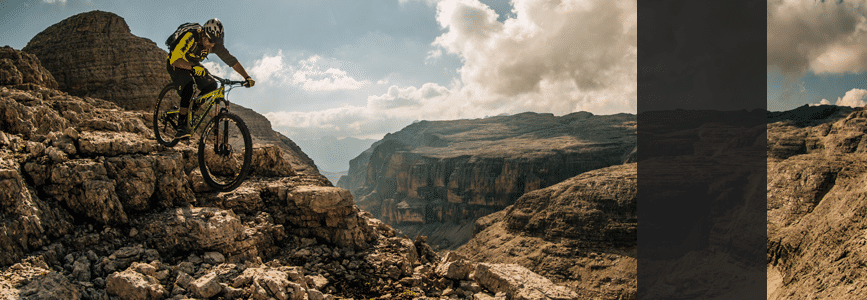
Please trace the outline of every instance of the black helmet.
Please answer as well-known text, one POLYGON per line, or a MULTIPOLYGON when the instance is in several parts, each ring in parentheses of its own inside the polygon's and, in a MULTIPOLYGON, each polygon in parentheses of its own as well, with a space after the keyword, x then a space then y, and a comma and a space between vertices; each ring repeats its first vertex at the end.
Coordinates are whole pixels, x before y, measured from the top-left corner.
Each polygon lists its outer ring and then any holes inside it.
POLYGON ((204 24, 203 28, 206 35, 211 41, 218 44, 222 44, 224 35, 224 32, 222 24, 217 18, 214 18, 209 20, 204 24))

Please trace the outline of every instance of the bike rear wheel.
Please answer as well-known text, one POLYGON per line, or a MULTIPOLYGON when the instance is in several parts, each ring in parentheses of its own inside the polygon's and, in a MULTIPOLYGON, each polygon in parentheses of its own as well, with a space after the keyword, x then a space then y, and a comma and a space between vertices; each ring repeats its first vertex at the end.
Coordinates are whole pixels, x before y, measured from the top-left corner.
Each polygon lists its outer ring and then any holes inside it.
POLYGON ((176 91, 178 87, 170 83, 159 94, 153 113, 153 126, 156 140, 162 145, 166 147, 173 147, 179 142, 173 138, 176 134, 179 122, 178 115, 180 104, 180 97, 176 91))
POLYGON ((248 128, 241 118, 236 115, 226 112, 222 112, 209 121, 202 133, 199 141, 198 150, 199 167, 205 182, 212 188, 218 191, 226 192, 231 191, 238 187, 248 175, 252 158, 252 141, 248 128))

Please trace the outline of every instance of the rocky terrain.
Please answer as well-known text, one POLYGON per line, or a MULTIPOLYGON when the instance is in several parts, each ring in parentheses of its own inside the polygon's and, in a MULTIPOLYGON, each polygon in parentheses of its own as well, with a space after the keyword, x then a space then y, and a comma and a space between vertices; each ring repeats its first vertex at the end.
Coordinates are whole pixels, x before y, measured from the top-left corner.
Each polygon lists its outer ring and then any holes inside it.
POLYGON ((474 260, 496 263, 512 263, 521 265, 577 292, 580 299, 636 299, 637 287, 636 273, 637 219, 637 208, 636 163, 630 163, 587 172, 550 187, 530 192, 524 195, 505 210, 476 220, 474 237, 466 244, 460 247, 456 252, 474 260))
MULTIPOLYGON (((151 40, 133 35, 123 18, 110 12, 94 11, 75 15, 49 27, 35 36, 21 51, 34 54, 58 83, 46 87, 59 89, 73 96, 98 98, 112 102, 127 110, 151 111, 159 93, 171 80, 165 69, 167 52, 151 40)), ((264 116, 239 105, 236 98, 232 98, 232 112, 238 114, 247 124, 255 143, 272 144, 279 146, 296 171, 307 174, 318 175, 318 170, 313 161, 291 140, 273 130, 270 123, 264 116)), ((27 76, 38 76, 47 72, 21 72, 27 76)))
POLYGON ((6 47, 0 60, 0 230, 0 297, 6 299, 579 299, 577 293, 519 265, 481 262, 452 253, 435 253, 422 235, 413 240, 396 236, 394 229, 359 208, 348 190, 334 187, 321 175, 297 171, 298 158, 287 157, 283 145, 255 144, 252 176, 233 193, 213 193, 204 183, 196 165, 196 150, 189 141, 172 148, 160 147, 152 137, 149 111, 125 110, 112 102, 87 96, 81 97, 53 88, 50 72, 43 72, 36 56, 6 47))
POLYGON ((863 267, 867 259, 865 229, 865 211, 867 207, 865 188, 867 149, 867 113, 861 108, 852 109, 833 106, 799 108, 789 112, 790 118, 768 124, 767 236, 768 299, 852 299, 866 297, 867 289, 863 267))
POLYGON ((349 174, 341 178, 337 185, 352 191, 359 207, 411 237, 418 234, 429 236, 431 244, 452 249, 462 245, 472 237, 473 223, 476 219, 501 210, 512 204, 525 193, 552 185, 584 172, 626 162, 634 158, 636 147, 635 116, 626 114, 598 116, 583 112, 558 117, 551 114, 528 113, 471 120, 441 121, 421 121, 385 137, 350 162, 349 174))

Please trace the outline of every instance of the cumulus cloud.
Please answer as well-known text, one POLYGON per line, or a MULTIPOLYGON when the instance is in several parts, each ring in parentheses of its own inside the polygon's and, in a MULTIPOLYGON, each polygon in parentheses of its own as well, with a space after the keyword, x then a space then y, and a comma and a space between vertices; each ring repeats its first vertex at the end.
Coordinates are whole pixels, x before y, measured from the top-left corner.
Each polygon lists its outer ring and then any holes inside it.
POLYGON ((867 41, 867 7, 862 3, 852 3, 836 1, 769 0, 767 7, 768 23, 767 27, 768 67, 778 68, 782 73, 791 76, 807 71, 811 71, 817 74, 830 73, 856 73, 867 70, 867 49, 864 45, 867 41))
POLYGON ((513 1, 515 17, 499 23, 497 14, 489 7, 476 0, 446 0, 437 4, 437 21, 448 31, 436 39, 434 44, 462 58, 464 64, 460 70, 461 78, 466 85, 476 85, 500 96, 511 96, 531 92, 539 92, 543 84, 572 83, 563 87, 570 90, 591 91, 605 91, 609 94, 618 94, 622 98, 635 98, 637 45, 636 30, 637 17, 635 1, 595 1, 517 0, 513 1))
POLYGON ((865 106, 867 98, 867 90, 855 88, 845 93, 843 97, 839 97, 835 104, 835 105, 840 106, 861 107, 865 106))

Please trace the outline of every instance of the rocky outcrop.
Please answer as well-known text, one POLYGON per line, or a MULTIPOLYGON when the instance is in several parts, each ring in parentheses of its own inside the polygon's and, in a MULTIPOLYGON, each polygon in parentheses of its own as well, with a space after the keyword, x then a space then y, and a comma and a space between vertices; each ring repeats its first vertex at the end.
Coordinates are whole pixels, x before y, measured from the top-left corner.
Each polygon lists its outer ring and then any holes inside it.
MULTIPOLYGON (((468 243, 459 248, 457 252, 475 261, 518 265, 533 271, 569 288, 578 295, 578 299, 636 299, 637 289, 637 263, 636 258, 637 236, 637 171, 635 162, 587 172, 550 187, 527 193, 505 210, 479 219, 476 223, 476 233, 468 243)), ((521 294, 517 289, 498 288, 514 295, 521 294)), ((496 286, 505 285, 506 279, 496 279, 496 286)), ((507 278, 513 275, 497 275, 497 278, 507 278)), ((475 277, 482 282, 477 268, 475 277)))
MULTIPOLYGON (((156 144, 147 126, 149 113, 125 110, 110 102, 88 97, 77 97, 33 83, 23 86, 0 86, 0 241, 0 296, 12 299, 174 299, 197 298, 252 299, 420 298, 492 299, 497 294, 474 280, 468 270, 476 262, 441 259, 421 236, 414 241, 395 236, 395 230, 356 207, 349 191, 332 186, 320 176, 296 172, 279 147, 257 144, 254 148, 254 172, 236 191, 216 194, 208 189, 197 170, 196 150, 189 141, 168 149, 156 144)), ((530 282, 510 281, 509 286, 524 286, 530 282)))
POLYGON ((99 98, 113 102, 126 109, 150 110, 160 91, 171 80, 165 69, 166 51, 150 40, 133 35, 123 18, 111 12, 93 11, 73 16, 49 27, 35 36, 21 51, 36 55, 57 81, 60 90, 65 91, 74 96, 99 98))
POLYGON ((864 138, 867 113, 860 107, 844 117, 813 118, 809 115, 802 116, 809 121, 806 126, 784 121, 768 124, 767 238, 768 286, 768 299, 827 298, 856 298, 867 293, 864 274, 860 265, 867 257, 863 247, 865 241, 862 223, 866 222, 864 212, 867 204, 864 200, 864 177, 867 172, 867 149, 864 138))
POLYGON ((15 86, 21 89, 27 89, 25 85, 32 84, 56 89, 58 85, 54 78, 48 70, 43 67, 38 58, 34 55, 29 53, 18 51, 8 46, 0 48, 0 85, 6 85, 15 86))
POLYGON ((349 175, 340 179, 338 185, 351 191, 360 207, 411 236, 418 234, 429 235, 431 243, 450 248, 458 247, 470 238, 473 220, 505 208, 525 193, 552 185, 586 171, 624 163, 629 160, 635 149, 635 116, 626 114, 598 116, 582 112, 559 117, 549 114, 530 113, 473 120, 418 122, 384 138, 351 162, 349 175))

